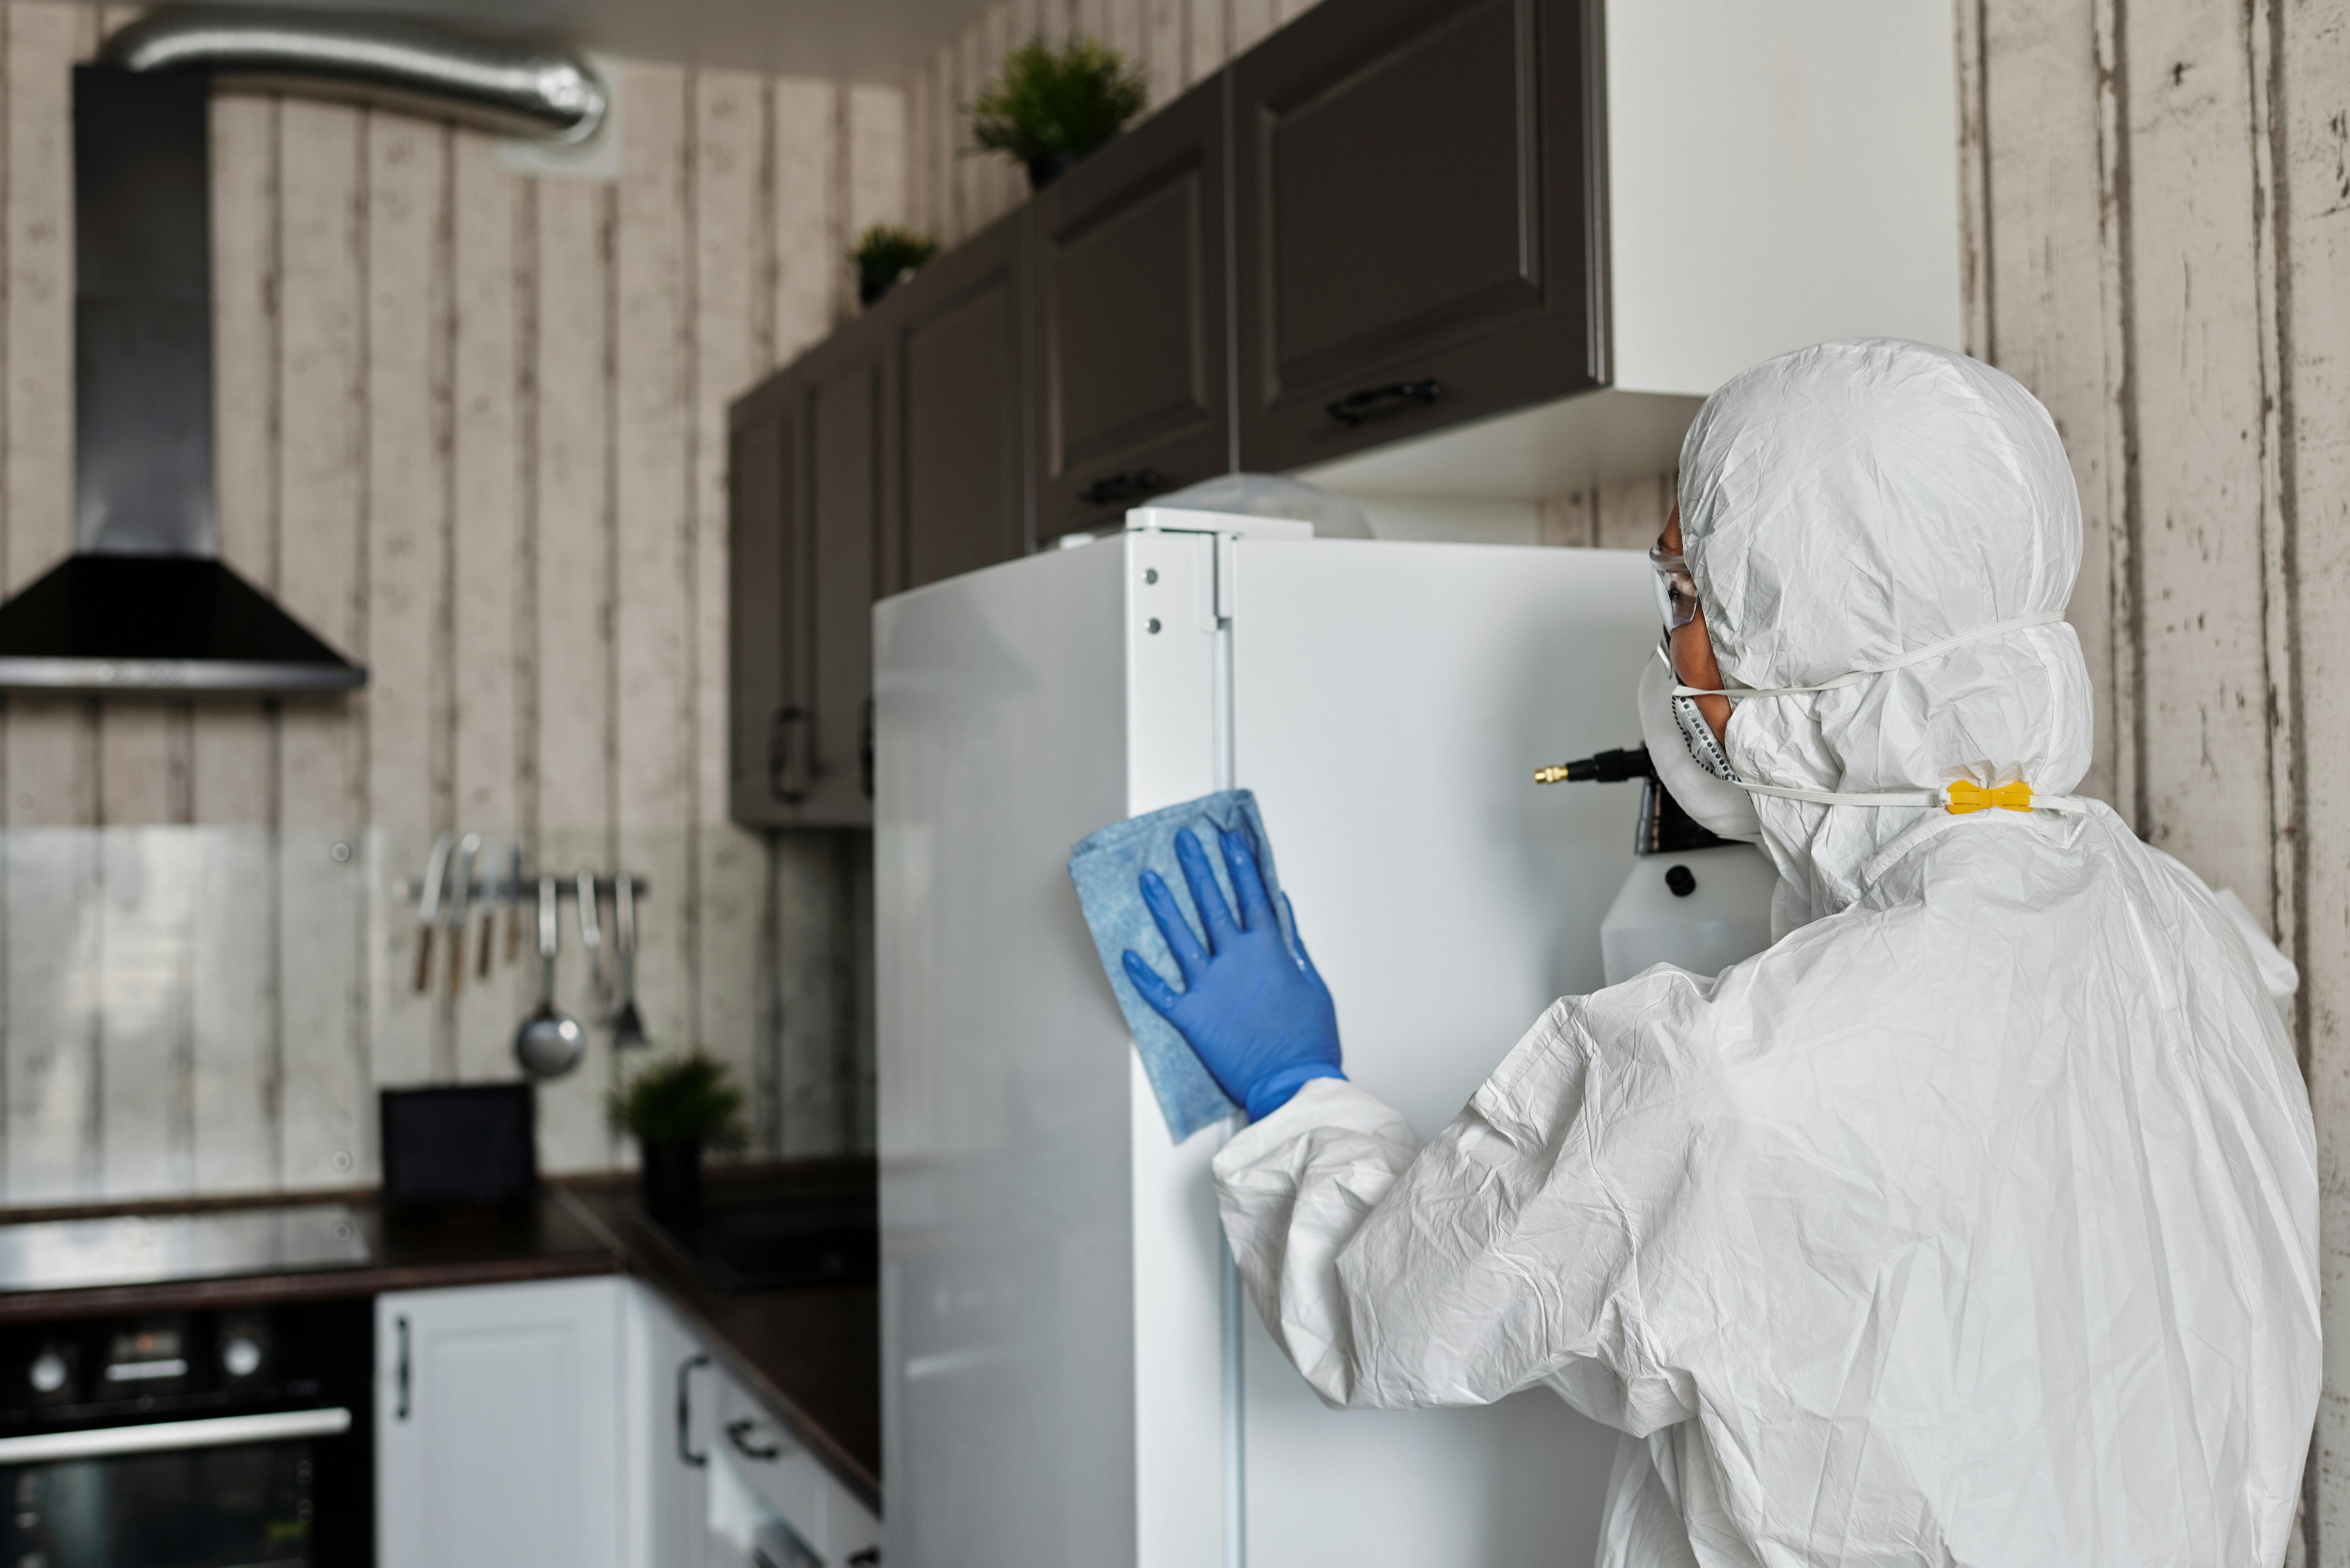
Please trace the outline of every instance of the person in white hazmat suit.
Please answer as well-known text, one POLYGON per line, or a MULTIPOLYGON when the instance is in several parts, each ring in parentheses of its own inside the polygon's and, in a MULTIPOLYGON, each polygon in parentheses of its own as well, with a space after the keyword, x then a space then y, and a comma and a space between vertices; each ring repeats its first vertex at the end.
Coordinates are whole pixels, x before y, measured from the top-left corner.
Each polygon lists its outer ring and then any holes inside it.
POLYGON ((2320 1384, 2314 1127, 2278 1004, 2294 978, 2246 915, 2097 804, 2067 795, 2091 758, 2091 689, 2066 606, 2082 542, 2076 490, 2050 417, 2016 381, 1968 358, 1906 342, 1825 343, 1746 371, 1705 403, 1682 449, 1679 537, 1657 552, 1669 588, 1694 597, 1669 641, 1679 676, 1647 687, 1650 733, 1691 739, 1667 776, 1692 809, 1761 840, 1781 872, 1774 945, 1708 981, 1666 965, 1545 1012, 1454 1122, 1424 1147, 1400 1116, 1340 1074, 1334 1010, 1308 960, 1282 947, 1244 840, 1224 845, 1241 911, 1204 890, 1205 942, 1169 931, 1186 983, 1145 990, 1253 1117, 1213 1161, 1225 1231, 1266 1328, 1326 1403, 1386 1408, 1485 1403, 1541 1382, 1622 1432, 1598 1553, 1602 1564, 2276 1564, 2292 1523, 2320 1384))

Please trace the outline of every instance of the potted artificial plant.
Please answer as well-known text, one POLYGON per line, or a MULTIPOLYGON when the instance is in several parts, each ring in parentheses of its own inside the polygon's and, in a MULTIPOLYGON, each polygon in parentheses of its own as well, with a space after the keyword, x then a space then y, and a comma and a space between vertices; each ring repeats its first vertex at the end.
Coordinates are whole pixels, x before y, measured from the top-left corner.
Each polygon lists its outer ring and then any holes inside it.
POLYGON ((747 1141, 742 1117, 743 1096, 723 1064, 698 1048, 688 1054, 651 1064, 625 1086, 612 1089, 606 1104, 611 1126, 636 1137, 640 1145, 642 1186, 647 1207, 656 1217, 668 1220, 691 1220, 699 1207, 701 1157, 705 1148, 737 1150, 747 1141))
POLYGON ((973 140, 977 149, 1005 152, 1025 164, 1032 189, 1040 190, 1083 157, 1112 140, 1144 106, 1148 96, 1143 79, 1120 53, 1089 38, 1075 38, 1058 51, 1038 39, 1017 47, 1005 57, 999 75, 972 106, 973 140))
POLYGON ((871 306, 894 286, 909 278, 938 253, 939 243, 930 236, 895 225, 878 223, 867 229, 848 254, 858 272, 860 306, 871 306))

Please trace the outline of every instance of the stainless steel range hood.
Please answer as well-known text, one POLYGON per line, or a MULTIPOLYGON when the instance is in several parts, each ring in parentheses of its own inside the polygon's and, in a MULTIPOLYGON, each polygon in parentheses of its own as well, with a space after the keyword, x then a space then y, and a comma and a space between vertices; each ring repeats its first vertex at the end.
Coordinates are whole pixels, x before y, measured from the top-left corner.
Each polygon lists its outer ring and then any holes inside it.
POLYGON ((74 72, 74 129, 77 241, 76 349, 76 554, 0 607, 0 690, 125 694, 283 694, 331 692, 363 686, 368 675, 219 561, 214 504, 208 80, 201 74, 145 76, 101 66, 74 72))

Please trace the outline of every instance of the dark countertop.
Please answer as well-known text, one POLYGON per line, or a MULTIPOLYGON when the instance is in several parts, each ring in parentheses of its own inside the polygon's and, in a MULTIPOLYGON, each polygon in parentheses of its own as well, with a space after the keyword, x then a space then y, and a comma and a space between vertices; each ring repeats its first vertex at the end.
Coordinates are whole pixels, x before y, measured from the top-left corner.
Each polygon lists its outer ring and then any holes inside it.
MULTIPOLYGON (((369 1242, 373 1262, 364 1266, 135 1285, 0 1293, 0 1324, 372 1296, 388 1292, 628 1272, 656 1287, 841 1482, 878 1511, 880 1506, 879 1301, 875 1286, 828 1286, 723 1294, 704 1284, 691 1262, 644 1214, 631 1177, 550 1179, 527 1210, 509 1217, 472 1216, 423 1222, 386 1220, 370 1189, 269 1194, 237 1199, 204 1199, 0 1210, 0 1222, 214 1211, 326 1200, 348 1204, 369 1242)), ((811 1160, 709 1169, 703 1180, 712 1203, 775 1202, 828 1196, 874 1180, 870 1161, 811 1160)))
MULTIPOLYGON (((724 1293, 707 1286, 690 1261, 644 1213, 633 1183, 608 1182, 575 1189, 578 1205, 619 1240, 631 1272, 653 1284, 731 1364, 735 1373, 850 1490, 879 1513, 880 1506, 880 1365, 878 1286, 859 1285, 724 1293)), ((859 1184, 870 1191, 875 1171, 869 1161, 810 1161, 705 1173, 705 1199, 711 1203, 777 1202, 826 1196, 859 1184)))

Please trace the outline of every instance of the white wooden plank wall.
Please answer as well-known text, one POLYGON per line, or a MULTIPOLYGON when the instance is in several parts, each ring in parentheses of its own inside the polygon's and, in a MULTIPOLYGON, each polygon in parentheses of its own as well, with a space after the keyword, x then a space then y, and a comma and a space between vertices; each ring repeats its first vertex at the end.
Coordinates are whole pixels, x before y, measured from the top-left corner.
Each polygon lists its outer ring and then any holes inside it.
POLYGON ((1002 155, 972 151, 969 106, 996 75, 1003 55, 1021 42, 1039 36, 1056 45, 1075 36, 1094 37, 1123 52, 1143 74, 1150 109, 1159 107, 1310 6, 1314 0, 1000 0, 908 78, 903 95, 906 208, 910 224, 950 245, 979 230, 1028 195, 1024 171, 1002 155))
MULTIPOLYGON (((843 917, 863 898, 858 836, 756 836, 725 820, 725 403, 825 332, 854 301, 843 253, 858 225, 902 219, 908 183, 907 100, 896 88, 627 65, 622 180, 611 186, 506 174, 490 139, 399 115, 254 96, 216 99, 213 137, 219 484, 224 556, 372 672, 365 692, 338 704, 8 702, 0 727, 0 1202, 337 1186, 372 1179, 377 1085, 512 1076, 511 1032, 536 989, 534 963, 474 974, 478 919, 454 985, 443 940, 429 995, 411 991, 415 929, 390 895, 444 828, 472 829, 564 869, 623 862, 654 887, 641 910, 640 1004, 658 1050, 703 1042, 754 1088, 759 1151, 816 1154, 870 1146, 870 1058, 856 999, 861 950, 843 917)), ((108 17, 88 8, 17 3, 0 12, 0 581, 14 592, 70 547, 72 244, 68 68, 93 47, 108 17)), ((599 1039, 585 1067, 542 1095, 542 1160, 552 1170, 626 1163, 601 1115, 614 1058, 599 1039)), ((562 1002, 583 1019, 597 1012, 568 917, 562 1002)))

